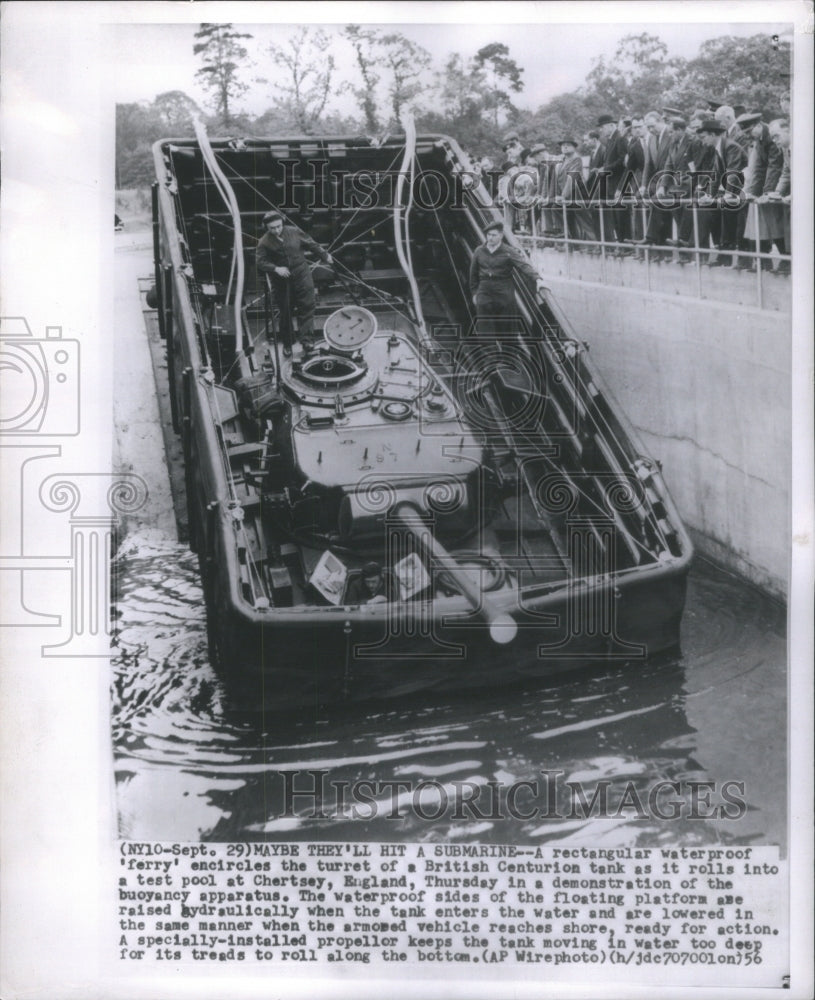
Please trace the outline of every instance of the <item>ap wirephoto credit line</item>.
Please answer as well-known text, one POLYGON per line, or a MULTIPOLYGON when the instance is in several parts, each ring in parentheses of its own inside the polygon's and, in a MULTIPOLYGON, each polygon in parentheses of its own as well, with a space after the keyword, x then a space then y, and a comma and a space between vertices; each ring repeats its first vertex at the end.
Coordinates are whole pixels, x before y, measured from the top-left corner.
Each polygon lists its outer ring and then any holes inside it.
POLYGON ((437 996, 440 980, 470 997, 619 996, 697 988, 712 996, 807 996, 811 989, 812 532, 812 94, 811 9, 790 4, 533 4, 479 5, 4 4, 3 316, 0 320, 4 790, 2 992, 9 997, 118 996, 437 996), (43 952, 42 915, 64 930, 43 952))

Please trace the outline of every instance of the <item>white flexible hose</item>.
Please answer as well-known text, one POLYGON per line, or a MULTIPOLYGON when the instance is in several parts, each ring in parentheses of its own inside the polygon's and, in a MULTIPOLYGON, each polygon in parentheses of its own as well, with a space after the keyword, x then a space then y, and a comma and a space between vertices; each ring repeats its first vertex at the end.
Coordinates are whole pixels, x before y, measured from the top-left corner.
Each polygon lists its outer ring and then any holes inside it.
POLYGON ((402 117, 406 136, 404 157, 398 174, 396 194, 394 205, 394 224, 395 246, 400 265, 408 278, 416 314, 420 338, 426 344, 429 340, 422 311, 420 297, 411 262, 405 251, 406 236, 402 231, 402 195, 406 173, 410 171, 411 190, 405 220, 407 226, 407 216, 413 201, 413 168, 415 156, 416 138, 415 124, 412 115, 407 113, 402 117))
POLYGON ((241 219, 236 197, 230 183, 218 164, 202 122, 197 117, 194 121, 195 133, 203 156, 214 178, 219 191, 224 199, 232 217, 234 230, 233 257, 233 269, 237 275, 234 302, 234 313, 236 344, 236 352, 241 351, 243 338, 241 307, 243 298, 245 270, 241 219))

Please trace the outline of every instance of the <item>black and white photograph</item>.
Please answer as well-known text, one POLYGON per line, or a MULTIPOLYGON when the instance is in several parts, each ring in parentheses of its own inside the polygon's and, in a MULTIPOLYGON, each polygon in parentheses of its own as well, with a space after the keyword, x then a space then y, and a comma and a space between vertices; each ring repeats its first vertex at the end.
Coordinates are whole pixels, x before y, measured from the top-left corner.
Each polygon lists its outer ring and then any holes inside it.
POLYGON ((812 342, 812 16, 810 4, 10 4, 3 4, 2 460, 3 996, 338 996, 469 996, 632 996, 698 986, 706 996, 807 996, 812 987, 812 342))

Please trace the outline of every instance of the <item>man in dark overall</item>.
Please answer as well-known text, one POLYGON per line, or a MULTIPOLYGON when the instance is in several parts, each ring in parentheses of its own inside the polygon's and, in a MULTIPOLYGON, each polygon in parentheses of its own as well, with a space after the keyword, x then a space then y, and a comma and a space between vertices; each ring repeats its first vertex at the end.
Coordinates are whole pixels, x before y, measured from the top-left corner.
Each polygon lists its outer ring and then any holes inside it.
POLYGON ((259 241, 256 252, 256 264, 258 271, 271 277, 274 302, 280 313, 280 332, 284 350, 290 351, 292 346, 292 313, 298 317, 299 327, 299 340, 307 352, 313 345, 314 335, 313 327, 315 304, 315 291, 310 266, 304 255, 304 250, 315 253, 326 263, 332 263, 332 257, 311 238, 292 226, 285 226, 282 216, 274 210, 266 213, 263 220, 266 231, 259 241))
POLYGON ((514 290, 513 275, 516 271, 531 282, 535 281, 538 291, 546 285, 520 250, 513 247, 503 241, 503 222, 493 221, 485 227, 485 244, 476 249, 471 260, 470 277, 470 289, 476 308, 478 336, 493 335, 497 333, 511 332, 517 321, 517 309, 514 290))

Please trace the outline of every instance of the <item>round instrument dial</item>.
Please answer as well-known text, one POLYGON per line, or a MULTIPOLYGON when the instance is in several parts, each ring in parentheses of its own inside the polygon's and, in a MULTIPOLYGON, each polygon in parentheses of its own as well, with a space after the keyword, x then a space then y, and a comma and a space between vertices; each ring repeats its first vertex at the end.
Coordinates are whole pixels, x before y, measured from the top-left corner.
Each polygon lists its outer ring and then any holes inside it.
POLYGON ((323 334, 326 341, 334 350, 343 353, 352 353, 368 343, 377 331, 377 323, 375 315, 366 308, 356 305, 346 305, 336 310, 325 320, 323 334))

